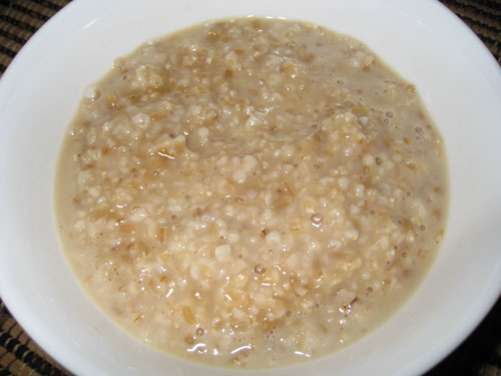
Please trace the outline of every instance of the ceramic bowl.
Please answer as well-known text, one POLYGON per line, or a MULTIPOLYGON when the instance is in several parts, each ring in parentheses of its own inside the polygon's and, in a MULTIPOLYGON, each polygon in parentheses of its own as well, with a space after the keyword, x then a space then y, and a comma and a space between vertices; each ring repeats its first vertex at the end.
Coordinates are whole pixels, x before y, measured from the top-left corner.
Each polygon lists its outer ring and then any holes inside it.
POLYGON ((41 346, 67 369, 79 375, 228 375, 242 372, 246 375, 409 375, 423 373, 450 352, 473 330, 499 296, 501 287, 501 70, 489 52, 464 24, 436 0, 254 0, 250 1, 202 0, 122 0, 118 1, 76 0, 51 19, 26 45, 11 64, 0 83, 0 295, 16 319, 41 346), (205 20, 248 15, 281 17, 310 21, 352 36, 364 42, 403 77, 414 83, 445 141, 450 171, 450 209, 446 237, 431 270, 415 293, 389 320, 365 337, 344 350, 325 357, 289 367, 257 371, 235 371, 190 363, 153 350, 132 338, 112 323, 83 292, 64 257, 57 238, 53 207, 54 178, 56 162, 63 137, 85 87, 108 71, 116 57, 126 54, 147 40, 205 20))

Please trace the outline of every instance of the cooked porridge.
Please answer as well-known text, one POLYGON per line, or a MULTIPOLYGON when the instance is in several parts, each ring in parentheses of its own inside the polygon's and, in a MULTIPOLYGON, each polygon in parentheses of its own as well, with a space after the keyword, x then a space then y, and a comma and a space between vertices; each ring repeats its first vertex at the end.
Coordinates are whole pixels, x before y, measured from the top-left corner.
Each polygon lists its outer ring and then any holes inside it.
POLYGON ((445 157, 441 138, 429 119, 413 85, 402 80, 360 42, 308 23, 252 18, 207 23, 146 44, 127 57, 118 59, 108 75, 87 90, 63 147, 57 178, 57 214, 65 251, 85 289, 109 315, 134 336, 159 349, 212 364, 254 368, 278 366, 324 354, 345 346, 368 332, 389 315, 408 297, 426 272, 444 232, 448 190, 445 157))

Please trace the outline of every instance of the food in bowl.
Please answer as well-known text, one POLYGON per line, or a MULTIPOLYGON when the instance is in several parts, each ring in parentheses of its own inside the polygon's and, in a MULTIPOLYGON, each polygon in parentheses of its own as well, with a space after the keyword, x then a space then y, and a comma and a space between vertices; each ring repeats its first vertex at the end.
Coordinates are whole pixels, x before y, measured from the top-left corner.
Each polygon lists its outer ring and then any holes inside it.
POLYGON ((353 342, 382 322, 410 295, 427 270, 444 233, 448 193, 446 159, 442 141, 412 85, 404 81, 362 43, 319 26, 301 22, 251 17, 209 22, 146 44, 128 56, 117 60, 110 74, 87 90, 63 146, 56 184, 56 209, 65 252, 83 286, 97 302, 120 326, 150 345, 167 352, 212 364, 255 368, 279 366, 329 353, 353 342))

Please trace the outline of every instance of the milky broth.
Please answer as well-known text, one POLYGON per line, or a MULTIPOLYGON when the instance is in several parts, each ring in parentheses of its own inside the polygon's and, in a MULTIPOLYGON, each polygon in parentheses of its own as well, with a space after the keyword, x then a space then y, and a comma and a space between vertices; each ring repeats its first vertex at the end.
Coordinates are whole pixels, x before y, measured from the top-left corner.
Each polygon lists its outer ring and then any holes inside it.
POLYGON ((285 365, 338 350, 366 334, 397 309, 410 294, 429 268, 445 229, 448 190, 445 154, 440 136, 427 115, 413 85, 403 80, 360 42, 318 26, 300 22, 253 18, 242 18, 201 24, 143 45, 133 53, 117 60, 111 72, 86 92, 62 148, 56 186, 57 217, 65 252, 85 290, 120 326, 139 339, 166 352, 215 365, 257 368, 285 365))

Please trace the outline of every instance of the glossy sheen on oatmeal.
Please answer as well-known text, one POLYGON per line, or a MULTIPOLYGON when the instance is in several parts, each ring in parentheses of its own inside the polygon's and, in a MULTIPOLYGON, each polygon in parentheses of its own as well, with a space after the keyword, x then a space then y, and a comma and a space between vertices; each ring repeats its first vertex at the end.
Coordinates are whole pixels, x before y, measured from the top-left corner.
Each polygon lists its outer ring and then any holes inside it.
POLYGON ((441 139, 429 120, 413 85, 402 80, 360 42, 313 25, 297 22, 248 18, 203 24, 144 45, 130 55, 118 60, 109 75, 87 90, 64 144, 57 179, 57 213, 65 251, 83 285, 101 307, 131 334, 161 350, 212 364, 246 367, 272 367, 325 354, 353 342, 387 317, 410 294, 427 269, 444 232, 447 197, 445 157, 441 139))

